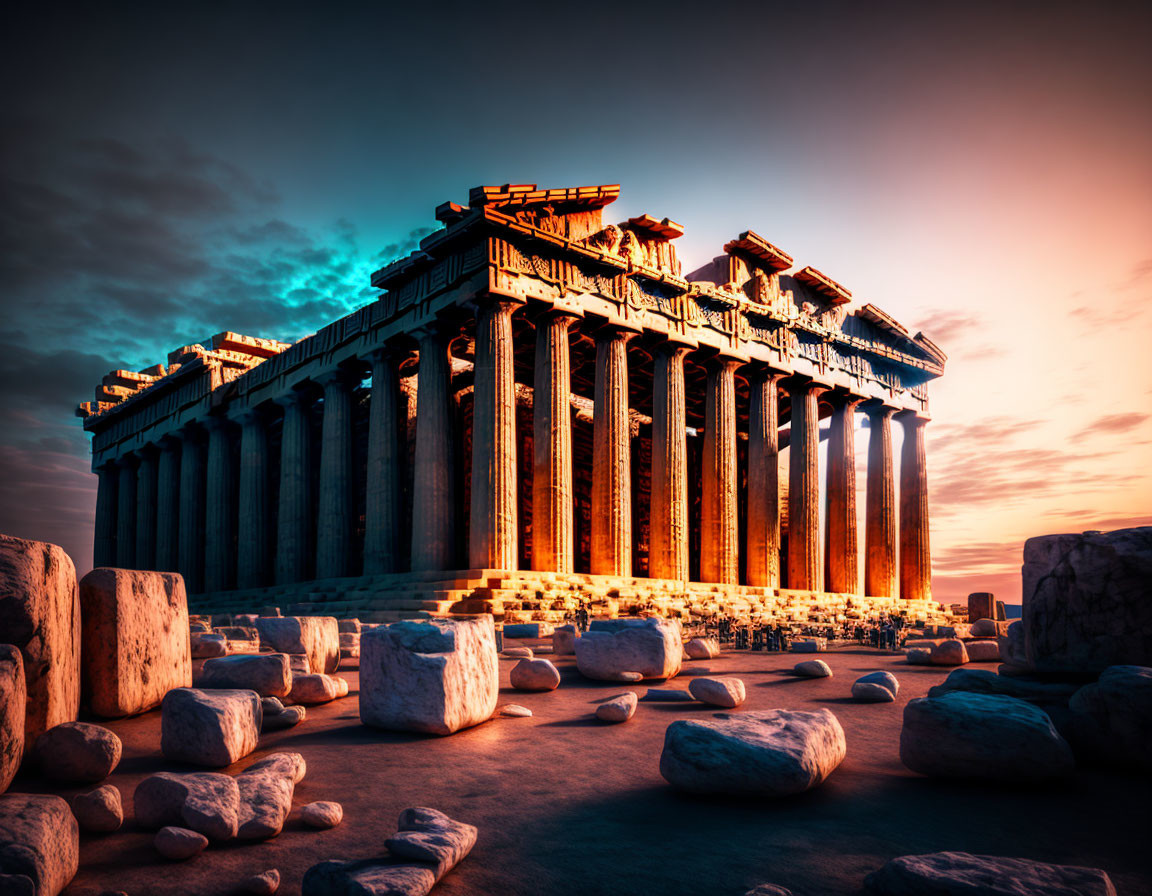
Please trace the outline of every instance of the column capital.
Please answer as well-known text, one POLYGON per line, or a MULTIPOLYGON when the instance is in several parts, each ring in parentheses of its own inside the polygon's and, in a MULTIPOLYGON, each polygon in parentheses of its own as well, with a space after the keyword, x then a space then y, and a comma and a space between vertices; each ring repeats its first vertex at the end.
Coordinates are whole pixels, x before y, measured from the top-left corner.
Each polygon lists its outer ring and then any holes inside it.
POLYGON ((865 399, 846 390, 841 388, 834 388, 827 391, 822 397, 835 408, 849 408, 854 409, 858 407, 865 399))
POLYGON ((228 415, 229 411, 225 410, 223 414, 219 415, 209 415, 203 418, 200 422, 204 429, 210 433, 219 430, 226 428, 229 422, 228 415))
POLYGON ((895 411, 894 418, 907 428, 922 427, 932 420, 926 412, 909 409, 895 411))
POLYGON ((313 382, 326 389, 332 385, 342 385, 351 386, 353 375, 351 371, 341 367, 336 367, 311 378, 313 382))
POLYGON ((264 422, 265 412, 264 408, 260 405, 252 406, 238 406, 227 409, 227 418, 243 426, 248 425, 254 422, 264 422))
POLYGON ((481 292, 468 301, 467 305, 478 311, 490 308, 495 308, 512 311, 527 304, 526 299, 519 298, 491 292, 481 292))
POLYGON ((606 340, 620 339, 626 343, 640 335, 642 331, 637 327, 617 321, 606 321, 589 329, 589 334, 596 343, 606 340))
POLYGON ((288 409, 290 406, 302 404, 306 397, 302 389, 298 388, 292 388, 286 392, 273 398, 272 402, 282 408, 288 409))
POLYGON ((139 465, 140 460, 139 449, 135 449, 123 453, 116 458, 116 464, 122 468, 133 468, 139 465))
POLYGON ((374 363, 392 360, 402 360, 405 356, 409 354, 409 350, 396 344, 388 343, 369 350, 364 357, 370 362, 374 363))
POLYGON ((829 390, 829 387, 818 382, 809 376, 801 374, 791 374, 781 379, 780 384, 790 395, 813 392, 819 395, 829 390))
POLYGON ((758 382, 774 381, 779 383, 787 377, 792 375, 790 371, 786 371, 773 367, 771 363, 762 359, 753 358, 746 363, 749 374, 758 382))
POLYGON ((867 414, 870 418, 883 417, 890 417, 896 413, 898 409, 886 403, 881 399, 875 398, 862 401, 859 407, 861 411, 867 414))
POLYGON ((447 321, 440 318, 432 318, 410 329, 408 335, 420 342, 433 337, 442 337, 459 331, 458 325, 453 322, 447 321))
POLYGON ((669 339, 663 341, 656 345, 654 351, 656 356, 672 359, 682 359, 698 347, 694 342, 682 341, 669 339))

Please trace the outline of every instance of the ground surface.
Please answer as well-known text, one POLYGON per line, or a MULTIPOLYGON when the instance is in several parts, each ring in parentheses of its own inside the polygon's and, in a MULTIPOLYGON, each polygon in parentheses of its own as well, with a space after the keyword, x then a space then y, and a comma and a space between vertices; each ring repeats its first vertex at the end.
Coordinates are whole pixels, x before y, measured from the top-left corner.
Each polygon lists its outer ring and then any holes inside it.
MULTIPOLYGON (((1152 781, 1082 770, 1065 783, 1042 789, 1008 788, 929 780, 910 773, 898 761, 902 705, 946 677, 946 670, 905 665, 900 657, 863 650, 823 654, 836 675, 830 680, 801 680, 785 674, 802 656, 742 652, 691 663, 669 687, 686 687, 692 674, 734 674, 744 679, 749 695, 743 709, 832 709, 847 735, 847 760, 819 789, 777 802, 699 799, 676 794, 659 776, 658 763, 665 727, 676 718, 706 717, 715 710, 696 704, 641 704, 633 720, 620 726, 601 725, 592 716, 597 702, 627 688, 582 680, 570 657, 558 659, 564 683, 553 693, 523 694, 506 686, 512 662, 501 661, 501 702, 527 705, 536 715, 529 719, 499 719, 444 739, 373 731, 358 722, 356 671, 344 672, 353 687, 350 697, 310 710, 305 724, 263 736, 259 750, 227 771, 234 774, 269 751, 296 750, 307 758, 308 776, 297 786, 294 812, 280 837, 265 843, 212 848, 187 863, 166 863, 131 819, 132 790, 144 776, 162 770, 192 770, 163 760, 159 753, 159 712, 108 724, 124 741, 124 760, 109 781, 121 789, 128 818, 118 834, 83 836, 80 873, 66 892, 70 896, 122 889, 131 896, 223 896, 247 876, 273 867, 281 870, 283 894, 298 894, 305 869, 321 860, 379 855, 401 809, 419 804, 434 807, 479 827, 477 848, 433 891, 438 894, 545 894, 679 894, 736 896, 765 881, 791 887, 798 896, 858 893, 865 875, 897 855, 953 849, 1099 867, 1110 872, 1121 896, 1152 892, 1152 859, 1144 826, 1152 796, 1152 781), (895 672, 903 685, 896 704, 855 705, 848 696, 855 677, 881 668, 895 672), (320 799, 343 803, 345 822, 331 831, 310 831, 299 823, 299 806, 320 799)), ((11 790, 43 790, 38 779, 22 776, 11 790)))

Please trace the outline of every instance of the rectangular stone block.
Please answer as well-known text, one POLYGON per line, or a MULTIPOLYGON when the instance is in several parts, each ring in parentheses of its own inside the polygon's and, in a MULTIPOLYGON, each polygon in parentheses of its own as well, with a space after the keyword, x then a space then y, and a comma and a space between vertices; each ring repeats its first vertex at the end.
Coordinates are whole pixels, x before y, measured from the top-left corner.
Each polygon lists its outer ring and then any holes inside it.
MULTIPOLYGON (((33 893, 37 896, 56 896, 71 882, 79 868, 79 827, 66 801, 54 795, 12 793, 0 796, 0 874, 26 877, 32 884, 32 890, 17 889, 16 893, 33 893)), ((8 892, 0 882, 0 891, 8 892)))
POLYGON ((968 594, 968 619, 969 623, 982 619, 995 619, 995 602, 993 593, 981 592, 968 594))
POLYGON ((257 623, 261 646, 275 652, 290 654, 304 654, 308 656, 310 671, 330 674, 338 669, 340 657, 340 644, 337 620, 333 617, 305 616, 290 616, 286 617, 259 617, 257 623))
POLYGON ((23 757, 26 704, 26 686, 21 653, 14 645, 0 644, 0 794, 7 789, 18 770, 23 757))
POLYGON ((0 535, 0 640, 21 649, 27 692, 24 732, 24 755, 28 756, 37 737, 48 728, 77 718, 80 700, 80 657, 81 637, 80 606, 74 565, 62 547, 0 535))
POLYGON ((103 718, 118 718, 145 712, 159 706, 165 694, 173 688, 186 687, 193 683, 187 602, 183 578, 177 573, 100 568, 92 570, 80 581, 83 701, 92 713, 103 718))
POLYGON ((257 746, 263 717, 261 699, 254 690, 202 690, 178 687, 167 694, 162 703, 161 732, 161 750, 165 758, 210 767, 225 767, 251 753, 257 746))

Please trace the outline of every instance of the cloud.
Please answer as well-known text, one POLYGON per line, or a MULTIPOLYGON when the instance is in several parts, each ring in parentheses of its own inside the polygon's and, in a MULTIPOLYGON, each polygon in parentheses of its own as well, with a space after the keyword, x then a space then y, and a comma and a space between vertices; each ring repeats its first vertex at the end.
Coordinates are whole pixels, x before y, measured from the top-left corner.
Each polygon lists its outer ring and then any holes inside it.
POLYGON ((1150 418, 1152 415, 1133 412, 1101 416, 1088 427, 1093 430, 1116 433, 1126 432, 1137 427, 1150 418))
POLYGON ((921 331, 934 342, 941 345, 951 340, 959 340, 971 332, 980 328, 981 322, 977 316, 965 314, 948 309, 940 309, 934 311, 926 317, 919 320, 913 325, 913 329, 921 331))

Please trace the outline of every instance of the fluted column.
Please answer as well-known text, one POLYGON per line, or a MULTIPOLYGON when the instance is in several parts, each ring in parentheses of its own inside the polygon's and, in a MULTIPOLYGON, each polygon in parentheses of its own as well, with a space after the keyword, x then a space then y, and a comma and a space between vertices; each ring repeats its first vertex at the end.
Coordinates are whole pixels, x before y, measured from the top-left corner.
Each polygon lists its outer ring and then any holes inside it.
POLYGON ((119 458, 116 554, 116 567, 127 569, 135 569, 136 526, 137 516, 137 477, 138 459, 134 454, 129 453, 119 458))
POLYGON ((352 528, 353 450, 352 382, 348 373, 337 369, 318 379, 324 390, 319 479, 316 569, 317 579, 343 577, 351 574, 352 528))
POLYGON ((204 420, 209 435, 207 453, 207 486, 205 508, 205 592, 229 591, 235 587, 237 503, 234 460, 232 447, 233 431, 225 418, 209 417, 204 420))
POLYGON ((701 537, 701 577, 703 581, 727 584, 739 584, 739 538, 737 508, 736 416, 734 371, 740 362, 720 356, 708 363, 707 371, 705 425, 702 466, 701 537))
POLYGON ((748 460, 747 555, 747 576, 749 585, 778 589, 780 583, 780 515, 778 427, 778 375, 761 365, 751 373, 748 460))
POLYGON ((277 533, 275 579, 278 584, 288 584, 307 580, 312 554, 313 510, 313 492, 311 482, 311 460, 312 452, 310 418, 311 401, 302 391, 293 390, 275 400, 285 410, 282 427, 279 496, 277 512, 277 533))
POLYGON ((262 587, 270 583, 269 568, 272 524, 269 501, 269 451, 266 415, 260 408, 246 408, 236 416, 241 427, 238 496, 238 530, 240 534, 237 545, 237 587, 242 589, 262 587))
POLYGON ((516 569, 518 565, 516 430, 512 319, 515 302, 484 300, 477 308, 472 453, 471 508, 469 535, 469 563, 472 568, 516 569))
POLYGON ((93 562, 95 567, 110 567, 116 565, 116 524, 118 497, 117 491, 118 477, 118 465, 114 462, 107 462, 95 470, 98 480, 94 536, 93 562))
POLYGON ((788 585, 789 589, 823 591, 823 570, 819 522, 819 452, 818 394, 822 390, 815 383, 795 379, 790 381, 789 390, 791 397, 791 425, 789 455, 788 585))
POLYGON ((368 431, 364 560, 364 574, 394 573, 401 571, 400 545, 402 492, 401 468, 403 453, 401 414, 402 402, 397 358, 393 350, 384 347, 371 353, 372 385, 368 431))
POLYGON ((449 356, 449 333, 436 324, 419 329, 415 334, 419 342, 419 365, 417 385, 417 414, 415 454, 413 478, 413 523, 411 564, 412 570, 442 570, 454 567, 455 541, 455 500, 453 482, 451 368, 449 356))
POLYGON ((911 412, 903 412, 898 417, 904 428, 904 434, 901 458, 900 511, 900 597, 913 600, 930 599, 932 595, 929 537, 929 520, 924 426, 928 421, 911 412))
POLYGON ((858 543, 856 495, 856 469, 854 431, 854 413, 860 399, 849 396, 839 396, 835 399, 829 434, 826 493, 825 536, 825 587, 829 592, 859 594, 858 543))
POLYGON ((166 436, 159 441, 159 451, 157 483, 156 549, 155 564, 157 570, 173 572, 179 569, 179 527, 181 446, 179 438, 166 436))
POLYGON ((540 571, 573 572, 574 560, 572 420, 570 372, 569 328, 575 318, 567 314, 553 311, 543 314, 537 322, 533 404, 533 491, 532 536, 533 568, 540 571))
POLYGON ((609 326, 596 334, 591 515, 591 573, 627 577, 631 575, 632 520, 631 503, 629 403, 626 344, 631 334, 609 326))
POLYGON ((187 592, 191 594, 201 593, 204 589, 204 539, 206 484, 205 444, 198 428, 184 428, 181 434, 182 442, 180 472, 179 569, 184 579, 187 592))
POLYGON ((157 569, 156 562, 158 460, 158 452, 154 446, 148 445, 139 451, 140 462, 137 472, 137 506, 135 564, 137 569, 150 570, 157 569))
POLYGON ((654 364, 649 569, 651 578, 682 580, 689 579, 688 543, 689 531, 689 512, 687 490, 686 404, 684 372, 684 360, 689 347, 665 342, 657 350, 654 364))
POLYGON ((895 597, 898 592, 896 557, 896 516, 891 423, 893 409, 879 405, 869 408, 869 438, 866 506, 865 559, 865 593, 872 596, 895 597))

